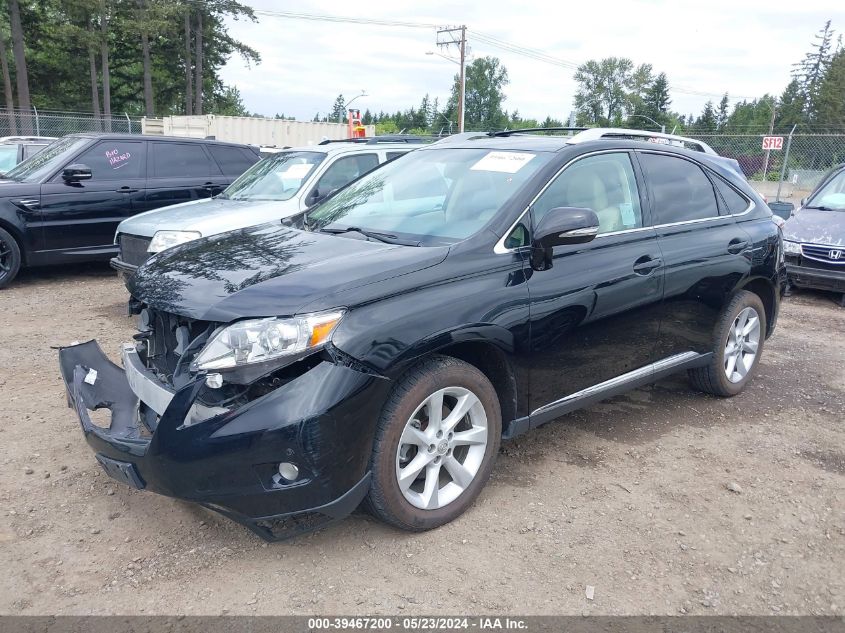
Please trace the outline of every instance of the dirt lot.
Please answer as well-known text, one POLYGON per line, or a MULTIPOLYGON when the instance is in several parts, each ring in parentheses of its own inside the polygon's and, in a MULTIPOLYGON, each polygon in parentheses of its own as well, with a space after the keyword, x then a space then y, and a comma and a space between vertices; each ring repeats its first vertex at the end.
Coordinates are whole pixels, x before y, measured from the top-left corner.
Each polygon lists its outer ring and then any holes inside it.
POLYGON ((841 614, 845 608, 845 315, 828 294, 802 293, 785 303, 778 331, 768 345, 758 375, 743 395, 726 401, 693 393, 682 376, 572 415, 503 446, 492 480, 474 507, 458 521, 427 534, 406 535, 359 514, 316 534, 268 546, 244 529, 197 507, 111 483, 96 464, 71 410, 66 409, 53 346, 96 337, 112 357, 133 331, 133 321, 124 316, 125 290, 106 266, 28 271, 0 299, 0 614, 420 613, 619 614, 841 614), (592 602, 584 597, 587 584, 596 588, 592 602))

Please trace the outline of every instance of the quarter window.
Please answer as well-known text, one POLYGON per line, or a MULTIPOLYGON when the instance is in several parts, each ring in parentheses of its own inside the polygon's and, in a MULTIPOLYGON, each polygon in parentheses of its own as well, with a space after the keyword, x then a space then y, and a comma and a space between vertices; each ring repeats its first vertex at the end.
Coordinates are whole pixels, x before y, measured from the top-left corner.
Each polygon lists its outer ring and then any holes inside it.
POLYGON ((749 207, 749 201, 735 190, 729 185, 719 178, 715 176, 714 181, 719 192, 725 204, 728 214, 735 214, 743 213, 749 207))
POLYGON ((577 161, 565 169, 551 184, 533 205, 534 221, 538 222, 549 210, 559 207, 576 207, 593 209, 599 220, 599 234, 643 227, 642 216, 638 190, 630 158, 627 153, 607 153, 587 157, 577 161))
POLYGON ((671 156, 647 153, 641 153, 640 160, 653 197, 654 224, 665 224, 716 217, 720 215, 713 186, 701 168, 691 161, 671 156))
POLYGON ((91 168, 93 181, 135 179, 144 177, 145 149, 145 143, 137 141, 101 141, 72 161, 72 163, 85 165, 91 168))
POLYGON ((166 177, 176 178, 181 177, 201 177, 221 174, 219 168, 211 162, 201 144, 177 143, 167 143, 153 142, 153 159, 152 163, 154 176, 159 178, 166 177))

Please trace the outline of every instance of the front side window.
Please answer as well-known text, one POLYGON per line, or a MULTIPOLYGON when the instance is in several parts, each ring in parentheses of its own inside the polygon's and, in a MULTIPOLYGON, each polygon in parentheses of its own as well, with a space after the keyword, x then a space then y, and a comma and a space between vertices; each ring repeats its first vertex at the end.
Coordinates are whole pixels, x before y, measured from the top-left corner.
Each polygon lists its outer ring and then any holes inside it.
POLYGON ((73 163, 88 165, 92 172, 92 181, 134 179, 143 177, 145 172, 145 143, 140 141, 103 141, 96 144, 76 158, 73 163))
POLYGON ((701 168, 693 162, 677 157, 659 154, 643 153, 638 155, 653 196, 654 224, 666 224, 717 217, 719 213, 713 186, 701 168))
POLYGON ((806 208, 813 208, 825 210, 845 211, 845 170, 842 170, 822 187, 807 203, 806 208))
POLYGON ((326 171, 320 178, 316 188, 319 195, 325 197, 334 191, 343 187, 378 166, 378 155, 373 153, 342 157, 329 166, 326 171))
POLYGON ((416 150, 399 160, 387 163, 377 170, 364 176, 308 213, 308 224, 312 230, 349 227, 393 234, 428 245, 450 244, 475 234, 519 192, 537 170, 547 164, 554 154, 484 149, 433 148, 416 150))
POLYGON ((153 176, 158 178, 167 177, 206 177, 214 175, 220 175, 220 171, 216 164, 212 163, 201 144, 193 143, 167 143, 153 142, 153 176))
POLYGON ((283 201, 292 198, 300 189, 315 167, 323 161, 325 154, 320 152, 278 152, 256 163, 233 182, 219 197, 232 200, 283 201))
POLYGON ((643 227, 643 223, 638 188, 629 154, 620 152, 594 155, 579 160, 567 167, 549 186, 532 206, 535 224, 550 210, 557 207, 575 207, 593 209, 599 220, 599 233, 607 233, 643 227))

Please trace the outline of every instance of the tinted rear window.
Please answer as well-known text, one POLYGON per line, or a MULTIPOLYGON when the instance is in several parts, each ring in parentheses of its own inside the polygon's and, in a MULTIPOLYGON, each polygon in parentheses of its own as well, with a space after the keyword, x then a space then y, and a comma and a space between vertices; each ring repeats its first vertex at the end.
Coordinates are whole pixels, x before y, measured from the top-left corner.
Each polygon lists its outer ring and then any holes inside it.
POLYGON ((641 153, 639 157, 653 196, 654 224, 666 224, 720 216, 714 189, 710 181, 701 168, 691 161, 666 155, 645 153, 641 153))
POLYGON ((241 174, 258 160, 260 157, 250 153, 242 148, 217 145, 209 145, 208 148, 224 174, 232 176, 237 176, 241 174))
POLYGON ((171 143, 153 142, 153 151, 152 171, 154 177, 168 177, 172 178, 187 177, 198 177, 220 175, 220 171, 207 155, 202 145, 190 143, 171 143))

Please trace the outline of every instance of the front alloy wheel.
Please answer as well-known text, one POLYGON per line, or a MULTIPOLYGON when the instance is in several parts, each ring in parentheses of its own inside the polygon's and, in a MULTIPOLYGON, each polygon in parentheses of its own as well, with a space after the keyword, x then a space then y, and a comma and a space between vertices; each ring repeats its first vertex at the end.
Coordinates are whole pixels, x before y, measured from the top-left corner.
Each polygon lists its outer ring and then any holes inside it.
POLYGON ((365 503, 371 513, 387 522, 404 529, 419 531, 437 527, 456 518, 472 504, 486 482, 492 469, 501 439, 501 412, 497 394, 487 377, 476 367, 452 357, 434 356, 419 363, 397 382, 383 410, 377 428, 371 461, 372 485, 365 503))
POLYGON ((488 439, 487 416, 479 398, 467 388, 453 386, 436 391, 421 404, 407 422, 399 443, 396 458, 396 477, 404 498, 415 507, 423 509, 438 509, 451 503, 466 490, 477 474, 483 461, 488 439))

